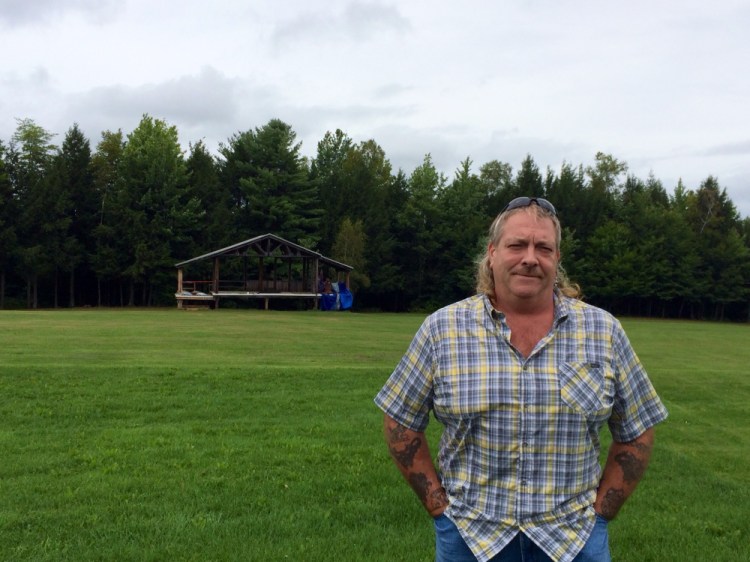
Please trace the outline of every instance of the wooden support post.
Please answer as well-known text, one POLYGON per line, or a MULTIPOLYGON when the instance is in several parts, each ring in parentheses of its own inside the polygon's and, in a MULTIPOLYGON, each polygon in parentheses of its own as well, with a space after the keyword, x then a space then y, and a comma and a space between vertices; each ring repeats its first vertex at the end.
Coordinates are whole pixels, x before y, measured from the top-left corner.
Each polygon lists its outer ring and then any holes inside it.
POLYGON ((317 256, 314 260, 314 271, 312 285, 312 291, 315 295, 314 300, 314 310, 317 310, 319 307, 319 295, 318 288, 319 271, 320 265, 317 256))
POLYGON ((182 310, 183 306, 183 301, 180 297, 183 290, 183 272, 182 268, 178 268, 177 273, 177 308, 182 310))
POLYGON ((220 272, 219 259, 217 256, 214 260, 213 272, 212 281, 212 289, 215 293, 219 291, 219 282, 220 272))

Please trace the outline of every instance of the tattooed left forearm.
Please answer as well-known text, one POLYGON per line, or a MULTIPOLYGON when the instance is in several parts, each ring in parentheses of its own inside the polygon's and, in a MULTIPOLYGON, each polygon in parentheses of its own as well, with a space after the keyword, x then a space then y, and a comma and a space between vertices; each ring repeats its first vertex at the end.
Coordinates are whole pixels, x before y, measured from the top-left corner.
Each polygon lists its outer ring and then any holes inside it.
POLYGON ((407 428, 400 424, 396 424, 391 428, 386 427, 388 442, 392 444, 392 443, 405 442, 409 440, 407 433, 408 433, 407 428))
POLYGON ((614 519, 620 509, 626 500, 625 492, 621 489, 610 488, 605 493, 600 504, 600 513, 604 518, 609 520, 614 519))
POLYGON ((646 469, 646 463, 639 457, 628 451, 624 451, 615 455, 614 459, 622 469, 624 481, 628 483, 637 483, 642 477, 646 469))
POLYGON ((645 472, 651 452, 651 443, 648 441, 642 441, 636 440, 631 442, 621 444, 622 450, 613 456, 615 461, 620 467, 623 473, 623 479, 626 483, 635 484, 642 478, 645 472))
POLYGON ((628 442, 612 442, 608 457, 600 482, 594 507, 603 516, 608 519, 613 519, 627 499, 635 489, 644 475, 649 462, 654 441, 652 428, 647 430, 636 439, 628 442))

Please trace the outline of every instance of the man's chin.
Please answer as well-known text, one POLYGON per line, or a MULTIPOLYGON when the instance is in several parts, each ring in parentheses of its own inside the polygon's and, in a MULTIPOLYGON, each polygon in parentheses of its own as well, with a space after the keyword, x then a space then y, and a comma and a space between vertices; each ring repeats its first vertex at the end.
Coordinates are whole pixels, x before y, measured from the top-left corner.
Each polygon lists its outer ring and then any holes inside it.
POLYGON ((534 277, 519 276, 514 279, 513 285, 516 289, 521 290, 539 290, 543 284, 541 279, 534 277))
POLYGON ((515 295, 519 298, 532 298, 537 297, 544 293, 546 288, 540 279, 527 278, 528 281, 520 283, 515 283, 512 288, 515 295))

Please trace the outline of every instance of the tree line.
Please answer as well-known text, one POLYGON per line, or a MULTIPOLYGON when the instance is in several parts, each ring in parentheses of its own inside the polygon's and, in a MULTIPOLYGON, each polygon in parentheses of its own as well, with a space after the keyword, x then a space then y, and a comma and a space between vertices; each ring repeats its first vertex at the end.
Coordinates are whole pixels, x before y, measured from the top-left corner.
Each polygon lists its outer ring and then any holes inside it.
POLYGON ((71 127, 57 147, 54 135, 30 119, 20 119, 11 140, 0 144, 0 308, 174 305, 175 263, 264 233, 273 233, 355 267, 352 278, 357 308, 396 311, 433 309, 473 293, 475 259, 485 251, 487 225, 509 200, 520 195, 545 197, 555 204, 563 226, 563 263, 571 279, 581 285, 586 300, 620 314, 667 317, 748 320, 750 313, 750 218, 742 218, 716 177, 709 176, 698 186, 677 185, 670 194, 656 177, 639 178, 629 173, 627 163, 600 152, 590 167, 563 162, 559 170, 540 170, 530 154, 515 171, 510 164, 496 159, 476 167, 469 157, 459 163, 451 179, 436 169, 429 153, 413 171, 394 170, 382 148, 373 140, 355 142, 341 130, 324 134, 313 157, 305 158, 291 126, 276 118, 259 127, 234 134, 212 154, 201 140, 182 150, 176 127, 145 114, 133 132, 105 131, 94 148, 76 124, 71 127))

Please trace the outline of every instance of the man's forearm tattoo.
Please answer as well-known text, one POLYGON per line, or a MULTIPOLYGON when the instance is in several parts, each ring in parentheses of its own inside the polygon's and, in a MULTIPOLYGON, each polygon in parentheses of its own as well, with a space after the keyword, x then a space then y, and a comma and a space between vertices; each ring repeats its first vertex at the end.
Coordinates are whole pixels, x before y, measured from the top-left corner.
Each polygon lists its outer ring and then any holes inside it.
POLYGON ((446 492, 442 485, 433 490, 433 483, 422 473, 413 473, 409 475, 408 480, 410 485, 424 505, 430 510, 435 509, 448 503, 446 492))
POLYGON ((605 494, 601 502, 601 515, 607 519, 613 519, 617 514, 619 510, 625 501, 625 495, 623 489, 609 488, 605 494))
POLYGON ((412 466, 414 461, 414 458, 422 444, 422 440, 416 437, 402 449, 398 450, 394 447, 390 445, 389 446, 390 453, 397 462, 404 467, 408 468, 412 466))
POLYGON ((407 428, 400 424, 396 424, 396 425, 388 430, 389 443, 405 442, 408 441, 408 437, 406 434, 407 428))
POLYGON ((623 451, 615 456, 615 460, 620 466, 623 472, 624 481, 630 483, 637 483, 642 477, 645 471, 646 466, 642 459, 628 451, 623 451))
POLYGON ((409 430, 401 424, 397 424, 388 429, 388 442, 389 450, 393 458, 402 466, 409 469, 413 464, 416 455, 422 444, 422 440, 418 437, 413 437, 410 442, 409 430), (402 448, 401 444, 405 444, 402 448))
POLYGON ((435 509, 441 506, 447 506, 449 502, 446 491, 444 487, 440 486, 435 490, 431 492, 430 496, 430 500, 429 509, 435 509))

